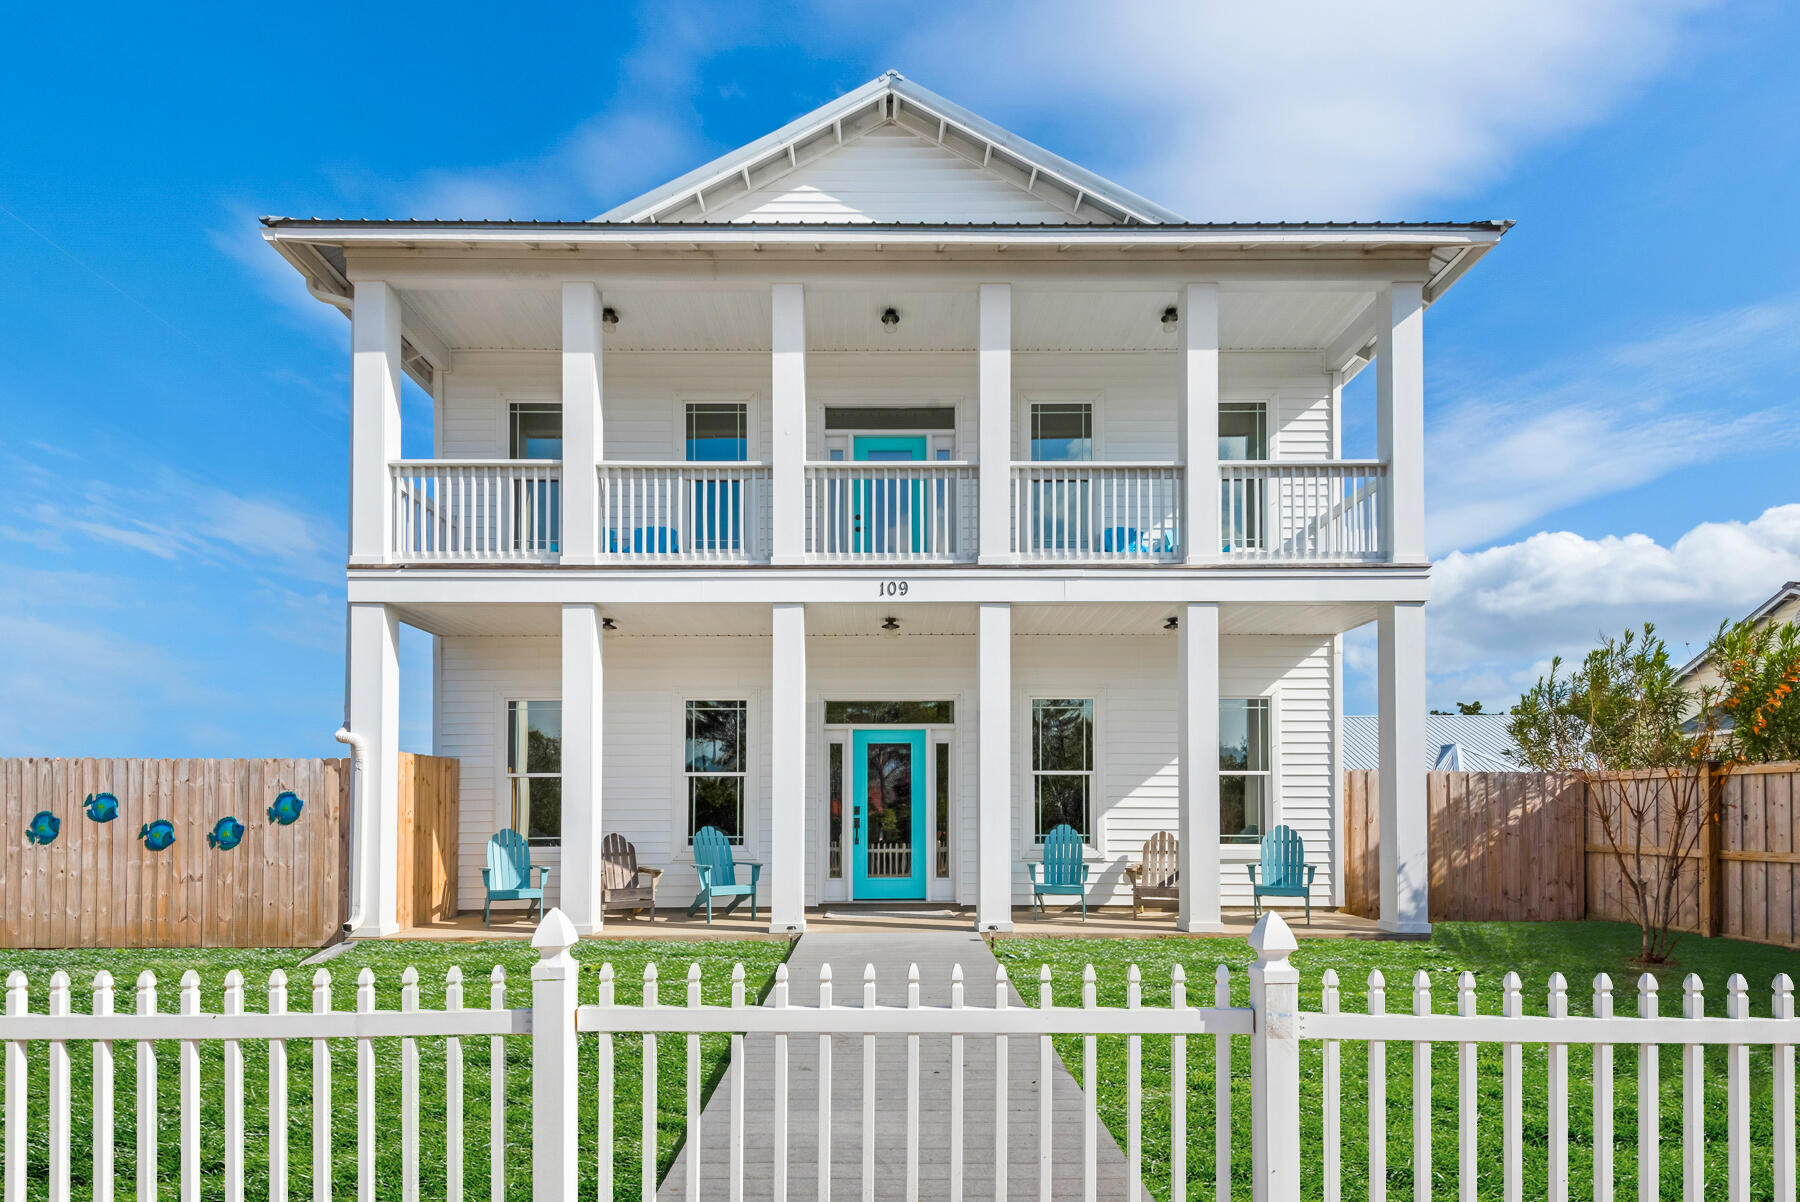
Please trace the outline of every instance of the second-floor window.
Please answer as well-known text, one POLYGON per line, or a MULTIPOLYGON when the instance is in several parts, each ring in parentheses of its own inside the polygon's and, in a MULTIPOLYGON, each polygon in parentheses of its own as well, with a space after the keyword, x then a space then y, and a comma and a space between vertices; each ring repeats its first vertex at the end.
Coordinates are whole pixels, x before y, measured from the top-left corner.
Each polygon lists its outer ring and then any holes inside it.
MULTIPOLYGON (((1221 482, 1221 534, 1224 551, 1262 549, 1265 545, 1265 497, 1263 480, 1236 478, 1227 470, 1221 482)), ((1223 403, 1219 410, 1218 456, 1221 462, 1268 459, 1266 405, 1258 403, 1223 403)))
POLYGON ((562 456, 562 412, 561 405, 514 403, 509 406, 509 458, 517 460, 560 460, 562 456))
POLYGON ((1219 416, 1218 456, 1220 460, 1262 460, 1267 459, 1266 406, 1260 402, 1220 404, 1219 416))
POLYGON ((747 460, 747 405, 740 403, 716 402, 687 403, 685 410, 685 458, 692 462, 742 462, 747 460))
POLYGON ((1030 457, 1032 461, 1049 462, 1088 461, 1093 458, 1093 416, 1091 403, 1033 403, 1030 408, 1030 457))

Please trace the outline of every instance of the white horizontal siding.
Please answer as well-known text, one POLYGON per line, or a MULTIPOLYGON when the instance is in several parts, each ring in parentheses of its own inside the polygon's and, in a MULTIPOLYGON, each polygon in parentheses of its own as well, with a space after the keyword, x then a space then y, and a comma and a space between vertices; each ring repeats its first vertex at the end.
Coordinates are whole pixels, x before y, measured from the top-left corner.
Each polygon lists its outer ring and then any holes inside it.
MULTIPOLYGON (((895 125, 883 125, 769 182, 708 211, 706 221, 815 222, 1068 222, 1071 214, 970 161, 895 125)), ((1097 215, 1090 210, 1080 221, 1096 221, 1097 215)))
MULTIPOLYGON (((696 888, 685 845, 685 796, 681 783, 683 701, 692 697, 749 699, 751 741, 747 855, 767 862, 770 848, 767 708, 770 644, 767 638, 609 637, 604 650, 603 826, 634 841, 642 862, 670 869, 662 882, 665 900, 683 903, 696 888)), ((1178 825, 1172 640, 1146 636, 1022 636, 1014 640, 1014 900, 1028 903, 1024 860, 1032 854, 1029 723, 1031 696, 1091 696, 1097 701, 1096 831, 1105 863, 1096 867, 1095 904, 1130 900, 1123 869, 1151 833, 1178 825)), ((950 636, 826 637, 808 639, 807 903, 843 896, 834 885, 821 892, 826 841, 824 701, 875 698, 950 699, 958 709, 953 744, 953 887, 938 886, 932 896, 972 903, 976 892, 977 711, 974 638, 950 636)), ((504 779, 503 722, 506 700, 560 697, 560 642, 553 637, 442 638, 439 751, 462 761, 461 906, 479 910, 486 840, 510 822, 504 779)), ((1273 696, 1276 700, 1277 819, 1299 830, 1318 869, 1315 899, 1330 897, 1332 823, 1330 641, 1306 637, 1235 637, 1222 639, 1221 691, 1224 696, 1273 696)), ((1228 850, 1223 879, 1225 905, 1250 903, 1243 861, 1253 852, 1228 850)), ((539 862, 558 865, 556 849, 539 849, 539 862)))

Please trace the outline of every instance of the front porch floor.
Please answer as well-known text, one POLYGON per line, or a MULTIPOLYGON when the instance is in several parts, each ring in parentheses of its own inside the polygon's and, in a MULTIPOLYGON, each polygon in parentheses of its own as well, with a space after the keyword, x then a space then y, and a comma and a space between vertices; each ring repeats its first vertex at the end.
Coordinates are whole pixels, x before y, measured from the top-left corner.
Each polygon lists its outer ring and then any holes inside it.
MULTIPOLYGON (((971 931, 974 924, 974 908, 936 903, 906 905, 837 903, 808 909, 806 934, 905 933, 928 931, 971 931)), ((1152 912, 1135 919, 1129 906, 1089 907, 1087 922, 1058 906, 1043 917, 1033 917, 1030 906, 1014 908, 1012 937, 1136 937, 1179 936, 1172 911, 1152 912)), ((733 914, 708 924, 703 915, 687 918, 684 908, 658 909, 654 920, 623 915, 608 916, 602 939, 788 939, 768 930, 766 909, 752 923, 744 906, 733 914)), ((492 929, 485 927, 480 913, 464 913, 450 920, 404 928, 395 938, 460 941, 530 938, 537 926, 514 911, 496 915, 492 929)), ((1374 920, 1335 910, 1314 908, 1312 925, 1305 925, 1300 908, 1280 908, 1298 938, 1389 939, 1374 920)), ((1247 938, 1255 921, 1251 909, 1224 910, 1225 937, 1247 938)))

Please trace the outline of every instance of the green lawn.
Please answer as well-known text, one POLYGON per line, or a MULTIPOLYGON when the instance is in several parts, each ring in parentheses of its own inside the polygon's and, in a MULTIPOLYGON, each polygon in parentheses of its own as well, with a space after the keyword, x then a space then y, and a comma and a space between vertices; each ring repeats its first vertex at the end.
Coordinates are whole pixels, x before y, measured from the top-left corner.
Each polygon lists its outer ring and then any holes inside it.
MULTIPOLYGON (((237 950, 84 950, 0 953, 0 972, 25 971, 31 978, 33 1012, 44 1012, 50 974, 59 967, 72 974, 74 1010, 90 1009, 92 975, 103 968, 115 977, 116 1010, 135 1008, 135 977, 146 969, 157 973, 160 1011, 178 1010, 180 975, 191 968, 201 977, 203 1010, 219 1010, 225 975, 234 967, 246 976, 246 1009, 264 1010, 268 973, 279 967, 289 974, 289 1010, 310 1010, 313 969, 297 967, 305 951, 237 950)), ((476 943, 366 943, 329 962, 335 1008, 354 1009, 355 977, 364 966, 375 972, 378 1009, 399 1009, 402 971, 410 964, 421 972, 421 1009, 442 1008, 445 974, 453 964, 463 970, 465 1006, 487 1008, 492 967, 506 969, 511 1007, 529 1006, 532 951, 523 940, 476 943)), ((644 966, 654 959, 660 967, 662 1002, 683 1003, 688 963, 700 963, 706 1003, 728 1003, 733 964, 744 964, 750 1003, 760 999, 788 948, 785 942, 749 941, 588 941, 577 946, 583 1002, 596 1000, 600 964, 610 960, 618 976, 617 1001, 639 1004, 644 966)), ((640 1180, 642 1039, 621 1036, 616 1043, 615 1178, 618 1197, 636 1197, 640 1180)), ((489 1040, 464 1039, 465 1197, 488 1199, 490 1163, 489 1040)), ((445 1196, 445 1041, 421 1040, 421 1197, 445 1196)), ((400 1040, 376 1040, 378 1196, 398 1197, 401 1181, 400 1040)), ((506 1160, 508 1197, 530 1197, 530 1039, 520 1038, 507 1049, 506 1160)), ((289 1043, 290 1198, 311 1197, 312 1045, 289 1043)), ((334 1196, 355 1197, 355 1041, 333 1041, 334 1196)), ((246 1198, 267 1198, 267 1045, 243 1044, 246 1076, 246 1198)), ((222 1046, 202 1043, 202 1197, 223 1199, 222 1046)), ((685 1040, 664 1038, 659 1049, 658 1118, 659 1173, 670 1165, 684 1133, 685 1040)), ((158 1043, 160 1194, 175 1197, 179 1176, 178 1043, 158 1043)), ((116 1046, 116 1194, 126 1199, 136 1194, 135 1045, 116 1046)), ((30 1044, 29 1197, 47 1198, 47 1045, 30 1044)), ((71 1048, 75 1104, 72 1175, 75 1195, 85 1197, 91 1183, 90 1058, 86 1049, 71 1048)), ((584 1197, 594 1193, 597 1040, 583 1039, 580 1125, 584 1197)), ((704 1039, 702 1070, 708 1091, 724 1069, 729 1038, 704 1039)))
MULTIPOLYGON (((1635 927, 1587 922, 1558 924, 1439 924, 1430 942, 1303 941, 1292 961, 1302 974, 1301 1005, 1317 1010, 1323 971, 1338 971, 1344 1011, 1364 1011, 1367 974, 1379 968, 1386 978, 1389 1011, 1411 1011, 1414 973, 1429 972, 1434 1011, 1455 1012, 1457 974, 1475 972, 1481 1012, 1500 1012, 1502 976, 1510 969, 1522 977, 1524 1012, 1545 1014, 1548 977, 1559 970, 1569 979, 1569 1012, 1590 1014, 1593 976, 1603 970, 1613 978, 1615 1014, 1636 1014, 1635 927)), ((1159 939, 1105 940, 1001 938, 994 947, 1028 1003, 1035 1005, 1037 969, 1047 962, 1054 972, 1053 993, 1058 1004, 1079 1005, 1082 968, 1095 965, 1100 1005, 1124 1005, 1128 965, 1141 967, 1144 1005, 1168 1005, 1170 967, 1179 962, 1187 973, 1190 1004, 1210 1004, 1217 963, 1232 967, 1234 1005, 1248 1004, 1247 967, 1254 959, 1243 939, 1159 939)), ((1675 949, 1680 964, 1658 974, 1662 1014, 1681 1014, 1683 978, 1691 971, 1703 980, 1708 1015, 1724 1015, 1727 978, 1738 971, 1748 979, 1752 1015, 1769 1014, 1771 981, 1778 972, 1800 979, 1800 954, 1751 943, 1688 938, 1675 949)), ((1144 1170, 1154 1196, 1169 1198, 1169 1048, 1166 1040, 1143 1041, 1144 1170)), ((1346 1043, 1341 1054, 1343 1198, 1367 1198, 1367 1046, 1346 1043)), ((1412 1197, 1412 1044, 1389 1044, 1387 1055, 1389 1197, 1412 1197)), ((1189 1039, 1189 1178, 1209 1191, 1213 1180, 1213 1039, 1189 1039)), ((1455 1048, 1439 1045, 1433 1054, 1433 1195, 1455 1197, 1458 1147, 1455 1048)), ((1592 1196, 1592 1049, 1570 1049, 1569 1159, 1572 1197, 1592 1196)), ((1524 1050, 1524 1197, 1544 1197, 1546 1169, 1546 1050, 1527 1045, 1524 1050)), ((1479 1195, 1501 1198, 1501 1050, 1494 1045, 1479 1057, 1479 1195)), ((1636 1199, 1636 1048, 1615 1050, 1615 1175, 1619 1200, 1636 1199)), ((1670 1048, 1661 1059, 1661 1171, 1663 1197, 1681 1196, 1681 1050, 1670 1048)), ((1302 1059, 1303 1196, 1321 1195, 1321 1045, 1308 1042, 1302 1059)), ((1771 1196, 1770 1051, 1752 1047, 1752 1197, 1771 1196)), ((1706 1194, 1723 1194, 1726 1150, 1725 1049, 1706 1055, 1706 1194)), ((1234 1196, 1249 1198, 1248 1039, 1238 1038, 1233 1049, 1234 1196)), ((1124 1144, 1126 1101, 1125 1039, 1099 1040, 1100 1114, 1124 1144)), ((1080 1080, 1081 1041, 1076 1036, 1056 1041, 1062 1059, 1080 1080)))

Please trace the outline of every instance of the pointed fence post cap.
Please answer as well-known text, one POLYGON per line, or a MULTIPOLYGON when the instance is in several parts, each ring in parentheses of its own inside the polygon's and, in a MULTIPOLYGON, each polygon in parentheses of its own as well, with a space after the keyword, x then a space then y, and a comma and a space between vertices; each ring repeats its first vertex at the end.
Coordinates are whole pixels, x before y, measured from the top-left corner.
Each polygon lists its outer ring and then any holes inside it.
POLYGON ((1249 946, 1257 953, 1258 963, 1270 963, 1284 960, 1298 948, 1297 940, 1288 925, 1275 910, 1268 908, 1257 922, 1249 937, 1249 946))
POLYGON ((548 958, 565 952, 577 942, 578 936, 573 924, 559 907, 553 907, 542 917, 530 945, 544 957, 548 958))

